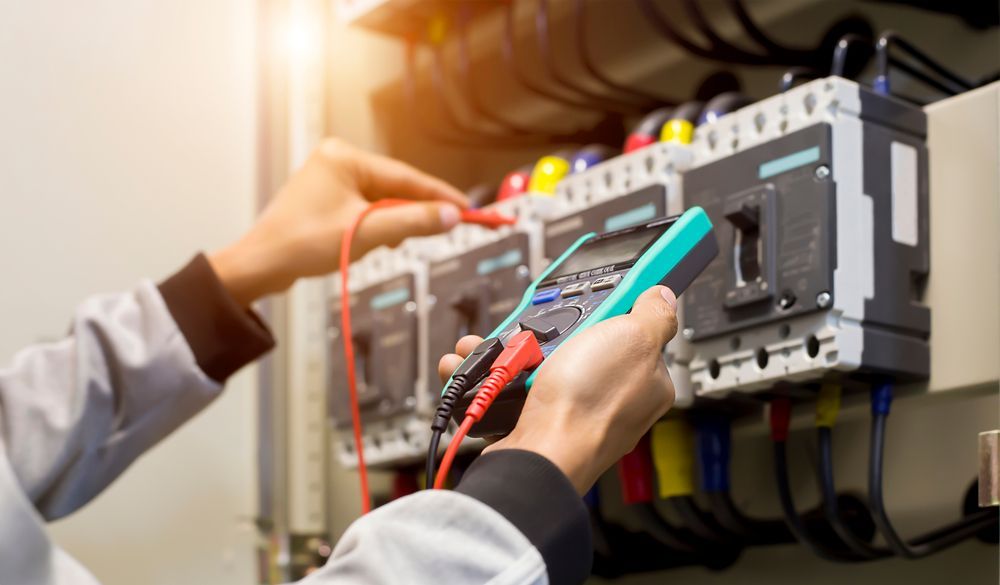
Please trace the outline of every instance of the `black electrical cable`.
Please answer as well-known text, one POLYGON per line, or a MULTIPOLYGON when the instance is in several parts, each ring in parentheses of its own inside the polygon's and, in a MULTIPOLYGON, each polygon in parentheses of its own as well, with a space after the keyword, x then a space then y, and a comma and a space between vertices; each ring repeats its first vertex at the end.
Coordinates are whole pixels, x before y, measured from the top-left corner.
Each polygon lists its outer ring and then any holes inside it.
POLYGON ((699 541, 686 531, 680 529, 665 521, 652 503, 640 503, 629 506, 645 532, 667 547, 680 551, 693 553, 698 551, 698 548, 691 543, 699 541))
POLYGON ((703 47, 692 42, 677 31, 669 21, 665 19, 651 0, 636 0, 639 9, 658 32, 669 41, 679 46, 686 51, 696 56, 718 61, 732 61, 725 55, 721 55, 717 52, 703 47))
POLYGON ((741 0, 728 0, 728 4, 740 23, 751 39, 784 64, 791 65, 807 65, 813 58, 813 51, 806 49, 800 49, 781 45, 768 36, 755 22, 741 0))
POLYGON ((876 52, 878 61, 879 73, 887 75, 887 67, 885 67, 888 54, 892 46, 897 46, 923 65, 951 82, 967 90, 976 88, 974 83, 960 76, 933 59, 893 31, 886 31, 879 38, 876 44, 876 52))
POLYGON ((403 84, 404 94, 408 117, 416 126, 419 132, 436 142, 456 148, 484 148, 488 149, 507 148, 523 148, 526 144, 522 141, 513 143, 494 138, 481 139, 480 137, 466 135, 459 137, 446 133, 442 133, 439 128, 428 127, 426 123, 426 113, 421 111, 418 101, 416 86, 416 44, 411 42, 406 45, 405 70, 403 84))
POLYGON ((539 0, 535 16, 535 30, 539 53, 544 70, 554 82, 565 90, 576 93, 592 101, 603 109, 623 113, 636 113, 648 109, 648 104, 637 103, 632 101, 618 99, 592 91, 574 82, 561 72, 554 62, 550 31, 549 6, 548 0, 539 0))
POLYGON ((463 15, 459 19, 457 45, 458 69, 462 84, 464 94, 471 109, 478 115, 516 135, 537 136, 546 144, 563 144, 588 142, 591 133, 582 132, 568 133, 541 130, 535 127, 528 127, 516 124, 489 110, 476 91, 472 72, 468 38, 469 18, 463 15))
POLYGON ((433 429, 426 458, 425 473, 425 489, 431 489, 434 483, 436 472, 437 453, 438 453, 440 442, 443 432, 436 429, 433 429))
POLYGON ((708 40, 713 50, 726 56, 726 60, 751 65, 769 65, 782 64, 767 56, 750 52, 730 43, 717 34, 704 14, 697 0, 684 0, 685 7, 694 24, 698 29, 708 40))
MULTIPOLYGON (((870 53, 864 58, 868 59, 875 51, 873 42, 867 37, 854 33, 848 33, 839 39, 834 51, 831 67, 831 75, 845 77, 851 47, 857 45, 864 47, 870 53)), ((953 89, 942 85, 936 80, 891 56, 888 63, 899 68, 905 73, 945 93, 951 94, 955 93, 953 89)), ((924 105, 922 101, 911 96, 896 95, 918 105, 924 105)))
POLYGON ((657 95, 619 83, 611 79, 598 68, 587 41, 587 20, 586 5, 589 0, 574 0, 574 17, 576 28, 576 45, 583 67, 591 77, 606 87, 613 90, 628 94, 636 98, 662 106, 669 106, 676 105, 676 100, 669 100, 657 95))
POLYGON ((486 119, 507 131, 519 135, 537 134, 537 130, 517 125, 490 111, 481 100, 478 93, 475 89, 470 63, 468 40, 469 17, 464 14, 458 17, 458 30, 456 47, 458 64, 457 68, 462 84, 463 92, 470 108, 479 116, 486 119))
POLYGON ((666 500, 673 510, 680 518, 684 526, 696 536, 714 545, 733 546, 739 541, 734 534, 727 531, 716 522, 714 518, 700 509, 691 496, 675 496, 666 500))
POLYGON ((943 80, 937 80, 909 64, 894 57, 890 56, 888 60, 890 65, 912 78, 917 80, 947 95, 956 95, 966 90, 962 88, 943 80))
POLYGON ((451 423, 451 417, 455 405, 460 398, 486 376, 493 363, 504 349, 500 340, 496 338, 489 338, 482 341, 463 361, 454 372, 451 379, 443 392, 431 424, 432 434, 427 454, 426 469, 426 488, 433 486, 436 474, 437 456, 441 436, 451 423))
POLYGON ((833 473, 832 436, 832 429, 827 426, 820 426, 817 430, 819 457, 819 481, 821 488, 823 507, 827 521, 840 541, 854 554, 867 559, 875 559, 886 558, 893 555, 892 550, 873 546, 859 537, 846 525, 839 511, 833 473))
POLYGON ((799 542, 807 547, 815 554, 824 559, 837 562, 851 562, 860 560, 857 556, 845 551, 832 548, 818 541, 806 528, 795 508, 789 480, 786 447, 786 440, 776 441, 773 444, 775 478, 777 485, 779 498, 786 523, 789 529, 799 542))
POLYGON ((795 542, 795 537, 783 520, 763 520, 747 517, 738 509, 729 492, 717 492, 709 494, 712 514, 723 528, 743 538, 750 545, 769 545, 795 542))
POLYGON ((779 89, 780 93, 786 92, 796 85, 797 82, 803 81, 819 79, 822 75, 814 69, 803 67, 792 67, 784 72, 779 82, 779 89))
POLYGON ((871 39, 867 38, 855 33, 850 33, 841 37, 838 41, 834 51, 831 67, 831 75, 844 77, 851 47, 857 45, 867 48, 869 53, 874 53, 874 47, 871 39))
POLYGON ((883 500, 883 465, 886 421, 887 413, 874 413, 872 421, 869 467, 869 502, 874 522, 892 550, 901 556, 910 559, 919 559, 946 549, 974 536, 981 530, 998 524, 997 510, 985 510, 977 514, 969 516, 955 523, 914 539, 908 543, 899 536, 888 517, 883 500))
POLYGON ((434 46, 432 51, 431 86, 437 99, 438 109, 449 126, 463 134, 486 140, 507 141, 518 144, 527 145, 538 142, 536 137, 526 136, 518 136, 509 134, 490 132, 468 126, 459 119, 448 99, 444 70, 445 70, 443 52, 440 46, 434 46))
POLYGON ((501 40, 501 53, 502 59, 509 73, 520 86, 537 96, 568 106, 592 111, 601 109, 589 103, 568 97, 552 91, 530 80, 518 67, 514 44, 515 34, 514 25, 516 20, 515 3, 510 1, 506 10, 504 31, 501 40))

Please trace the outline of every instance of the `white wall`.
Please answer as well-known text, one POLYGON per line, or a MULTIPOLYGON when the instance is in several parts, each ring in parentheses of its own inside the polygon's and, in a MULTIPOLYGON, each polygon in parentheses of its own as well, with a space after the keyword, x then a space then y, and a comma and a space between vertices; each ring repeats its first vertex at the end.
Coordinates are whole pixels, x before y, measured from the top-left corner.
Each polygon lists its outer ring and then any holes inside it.
MULTIPOLYGON (((18 347, 64 334, 73 305, 88 293, 125 288, 142 277, 160 279, 184 263, 196 250, 217 248, 247 228, 253 215, 255 180, 255 2, 235 0, 92 0, 84 3, 67 0, 0 0, 0 271, 4 284, 0 299, 0 362, 6 362, 18 347)), ((57 541, 91 568, 107 585, 178 583, 254 583, 252 517, 255 511, 255 402, 253 373, 246 371, 236 377, 223 398, 140 461, 91 506, 51 528, 57 541)))

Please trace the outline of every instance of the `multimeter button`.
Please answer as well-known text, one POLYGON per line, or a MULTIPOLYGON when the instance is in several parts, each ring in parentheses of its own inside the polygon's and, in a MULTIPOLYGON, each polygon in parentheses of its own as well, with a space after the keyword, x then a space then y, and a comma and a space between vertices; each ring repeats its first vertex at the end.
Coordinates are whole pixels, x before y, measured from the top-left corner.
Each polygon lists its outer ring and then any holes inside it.
POLYGON ((520 328, 524 331, 532 331, 538 340, 543 343, 553 340, 563 334, 579 321, 582 314, 581 309, 575 306, 568 306, 554 309, 537 316, 527 318, 519 322, 520 328))
POLYGON ((532 299, 532 305, 536 305, 551 302, 560 296, 560 289, 554 288, 537 292, 532 299))
POLYGON ((576 306, 564 306, 549 311, 541 315, 540 317, 557 328, 560 335, 564 333, 579 321, 582 315, 582 310, 576 306))
POLYGON ((518 323, 522 331, 531 331, 535 336, 537 340, 543 343, 550 341, 556 338, 560 333, 557 327, 553 324, 538 317, 524 319, 518 323))
POLYGON ((622 280, 622 276, 619 274, 609 276, 600 278, 594 281, 591 286, 591 291, 598 291, 613 288, 622 280))
POLYGON ((587 281, 566 286, 562 290, 562 298, 568 298, 581 295, 583 294, 587 285, 587 281))

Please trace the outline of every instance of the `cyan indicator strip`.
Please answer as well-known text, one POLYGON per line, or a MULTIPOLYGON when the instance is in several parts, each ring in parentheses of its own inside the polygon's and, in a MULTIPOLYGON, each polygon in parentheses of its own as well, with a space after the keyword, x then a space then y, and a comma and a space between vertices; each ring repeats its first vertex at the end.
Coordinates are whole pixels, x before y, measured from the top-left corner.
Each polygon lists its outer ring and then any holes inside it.
POLYGON ((604 231, 614 231, 628 227, 634 226, 652 219, 656 216, 656 207, 654 203, 649 203, 642 206, 613 216, 606 219, 604 227, 604 231))
POLYGON ((372 310, 382 310, 405 302, 410 300, 410 289, 405 287, 400 287, 379 294, 372 298, 370 305, 372 310))
POLYGON ((802 166, 818 161, 820 157, 820 150, 819 146, 814 146, 764 163, 759 166, 759 179, 765 179, 777 175, 802 166))
POLYGON ((513 249, 495 257, 482 260, 477 264, 477 273, 480 275, 486 275, 501 269, 515 266, 522 262, 522 254, 520 249, 513 249))

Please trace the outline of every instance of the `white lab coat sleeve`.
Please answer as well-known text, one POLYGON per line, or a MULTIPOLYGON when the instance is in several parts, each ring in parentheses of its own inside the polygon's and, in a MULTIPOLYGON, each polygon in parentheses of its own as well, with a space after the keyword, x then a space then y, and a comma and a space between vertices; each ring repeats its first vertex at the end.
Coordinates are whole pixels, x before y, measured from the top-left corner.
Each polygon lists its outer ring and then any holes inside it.
POLYGON ((593 551, 587 510, 567 478, 549 461, 533 452, 503 449, 480 457, 467 471, 455 491, 423 491, 392 502, 355 521, 339 541, 326 565, 305 579, 299 585, 371 585, 405 583, 415 585, 446 583, 450 585, 533 585, 582 583, 590 573, 593 551))
POLYGON ((80 304, 75 313, 70 334, 61 340, 30 346, 17 354, 10 365, 0 369, 0 439, 21 490, 47 521, 64 516, 90 501, 126 469, 140 455, 201 410, 219 394, 226 376, 273 345, 265 326, 230 299, 203 256, 197 256, 191 264, 159 286, 146 281, 127 293, 96 296, 80 304))

